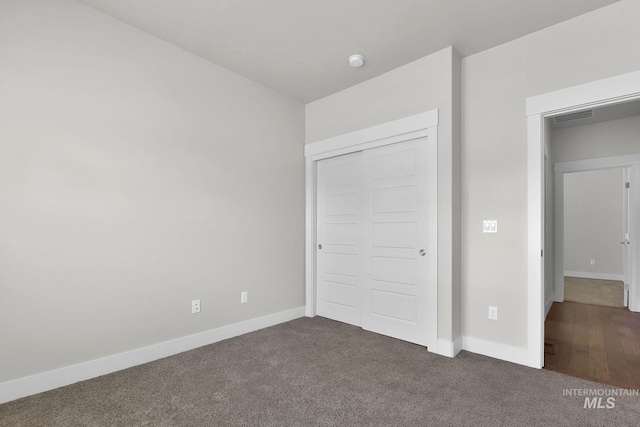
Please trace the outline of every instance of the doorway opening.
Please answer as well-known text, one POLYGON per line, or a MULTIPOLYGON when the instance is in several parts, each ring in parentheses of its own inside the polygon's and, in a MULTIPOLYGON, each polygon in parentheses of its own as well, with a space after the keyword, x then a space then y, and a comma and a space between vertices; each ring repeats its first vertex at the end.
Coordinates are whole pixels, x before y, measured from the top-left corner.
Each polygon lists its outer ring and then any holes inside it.
MULTIPOLYGON (((640 186, 633 173, 640 150, 636 131, 640 128, 640 102, 635 101, 591 110, 590 119, 573 119, 571 126, 556 126, 553 119, 545 119, 551 129, 548 135, 550 151, 549 162, 553 168, 553 195, 545 194, 545 200, 552 202, 554 215, 545 217, 545 226, 555 229, 552 242, 555 273, 553 278, 546 277, 545 298, 547 302, 545 324, 545 368, 574 376, 621 387, 632 388, 640 387, 640 376, 633 367, 640 358, 633 350, 640 341, 640 313, 634 313, 625 308, 628 303, 628 288, 632 283, 628 266, 630 236, 629 223, 637 223, 636 212, 629 209, 631 189, 640 186)), ((545 273, 551 263, 545 260, 545 273)))
POLYGON ((563 183, 563 188, 557 185, 556 190, 563 193, 555 195, 555 200, 562 203, 555 207, 556 217, 563 216, 562 221, 557 221, 556 241, 563 247, 563 252, 556 251, 556 280, 564 286, 555 286, 555 301, 560 302, 565 301, 586 304, 621 308, 628 307, 628 289, 624 286, 630 283, 627 265, 629 237, 628 226, 629 215, 628 208, 628 182, 629 168, 616 168, 580 171, 570 173, 556 172, 557 181, 563 183))
MULTIPOLYGON (((545 152, 548 146, 549 127, 544 125, 547 119, 569 113, 576 113, 593 108, 615 105, 640 99, 640 71, 630 73, 532 97, 526 99, 527 122, 528 189, 527 193, 528 207, 528 322, 527 353, 529 366, 540 368, 544 366, 544 331, 545 307, 545 287, 551 282, 544 279, 547 262, 552 262, 545 237, 547 211, 546 207, 549 197, 545 189, 545 152)), ((633 286, 637 283, 638 274, 637 267, 640 251, 632 243, 629 258, 633 262, 630 266, 630 308, 636 308, 635 300, 640 292, 634 292, 633 286)), ((640 190, 630 189, 635 196, 630 208, 638 211, 637 200, 640 196, 640 190)), ((637 174, 640 167, 640 155, 635 155, 632 174, 637 174)), ((636 225, 631 225, 630 236, 633 241, 636 225)), ((597 165, 598 159, 589 159, 597 165)), ((627 163, 619 166, 632 166, 627 163)))
MULTIPOLYGON (((633 189, 640 186, 640 141, 637 136, 640 128, 640 104, 637 91, 638 85, 622 77, 607 80, 628 93, 624 98, 605 98, 593 88, 601 87, 602 81, 582 86, 584 93, 592 96, 589 104, 571 104, 570 94, 563 108, 529 116, 530 161, 533 156, 532 140, 536 139, 544 150, 543 171, 540 175, 541 245, 545 250, 539 254, 540 284, 544 305, 541 336, 544 352, 541 361, 545 368, 612 385, 635 388, 640 387, 640 377, 633 368, 640 360, 640 356, 632 351, 640 340, 640 309, 634 298, 638 292, 638 251, 630 244, 639 229, 636 204, 639 193, 633 189), (531 131, 536 122, 542 126, 537 137, 532 138, 531 131), (623 307, 629 303, 631 311, 623 307)), ((572 87, 567 93, 578 93, 572 87)), ((536 266, 531 257, 530 267, 536 266)))

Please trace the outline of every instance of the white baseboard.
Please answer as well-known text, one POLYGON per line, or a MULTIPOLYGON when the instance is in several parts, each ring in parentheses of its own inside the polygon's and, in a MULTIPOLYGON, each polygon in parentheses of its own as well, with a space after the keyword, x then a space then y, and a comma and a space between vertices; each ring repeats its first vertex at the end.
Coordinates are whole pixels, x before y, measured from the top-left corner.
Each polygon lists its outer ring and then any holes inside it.
POLYGON ((463 338, 464 337, 460 336, 454 341, 454 357, 456 356, 462 351, 463 347, 463 338))
POLYGON ((177 354, 186 351, 251 332, 299 318, 304 317, 305 313, 305 306, 295 308, 199 333, 114 355, 9 381, 0 383, 0 404, 35 394, 72 384, 177 354))
POLYGON ((454 358, 462 349, 462 337, 458 337, 454 342, 442 339, 438 339, 438 344, 437 342, 438 347, 435 353, 444 356, 454 358))
POLYGON ((462 338, 462 349, 471 352, 510 362, 527 366, 528 358, 528 353, 526 348, 517 347, 486 340, 466 336, 462 338))
POLYGON ((622 274, 606 273, 585 272, 569 271, 564 272, 565 277, 572 277, 592 279, 624 281, 624 277, 622 274))

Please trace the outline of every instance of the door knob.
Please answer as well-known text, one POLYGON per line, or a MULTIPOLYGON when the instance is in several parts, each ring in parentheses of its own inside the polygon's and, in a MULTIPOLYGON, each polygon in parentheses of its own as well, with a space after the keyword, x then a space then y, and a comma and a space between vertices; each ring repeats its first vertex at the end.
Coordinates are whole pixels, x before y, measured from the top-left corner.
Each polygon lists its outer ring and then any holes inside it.
POLYGON ((423 249, 422 248, 419 252, 419 253, 421 256, 425 256, 426 255, 426 251, 423 249))
POLYGON ((320 244, 318 244, 318 249, 321 250, 322 249, 322 245, 320 244))
POLYGON ((617 243, 622 244, 624 245, 628 243, 625 241, 621 241, 617 243))

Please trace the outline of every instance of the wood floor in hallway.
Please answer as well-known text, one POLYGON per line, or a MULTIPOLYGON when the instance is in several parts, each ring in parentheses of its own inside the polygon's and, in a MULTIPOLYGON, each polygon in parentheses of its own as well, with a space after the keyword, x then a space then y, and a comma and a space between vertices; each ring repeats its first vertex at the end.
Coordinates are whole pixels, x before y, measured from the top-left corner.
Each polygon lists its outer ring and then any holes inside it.
POLYGON ((545 322, 545 368, 578 377, 624 388, 640 389, 640 313, 634 313, 625 308, 617 308, 566 302, 561 303, 555 302, 550 310, 545 322))

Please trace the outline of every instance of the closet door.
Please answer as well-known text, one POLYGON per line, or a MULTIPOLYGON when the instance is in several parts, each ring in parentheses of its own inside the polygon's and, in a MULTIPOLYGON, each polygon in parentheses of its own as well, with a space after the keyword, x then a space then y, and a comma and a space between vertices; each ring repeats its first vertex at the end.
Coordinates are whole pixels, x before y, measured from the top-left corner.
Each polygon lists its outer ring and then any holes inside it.
POLYGON ((427 302, 428 262, 427 249, 428 237, 427 209, 428 205, 427 194, 428 176, 426 168, 426 139, 419 139, 364 151, 363 163, 363 211, 361 217, 363 227, 362 240, 363 290, 362 327, 367 330, 422 345, 427 345, 428 333, 427 317, 429 306, 427 302))
POLYGON ((317 315, 359 326, 361 325, 361 303, 362 299, 361 284, 361 242, 359 238, 359 231, 361 212, 361 169, 362 151, 351 154, 323 160, 317 163, 317 266, 317 315))

